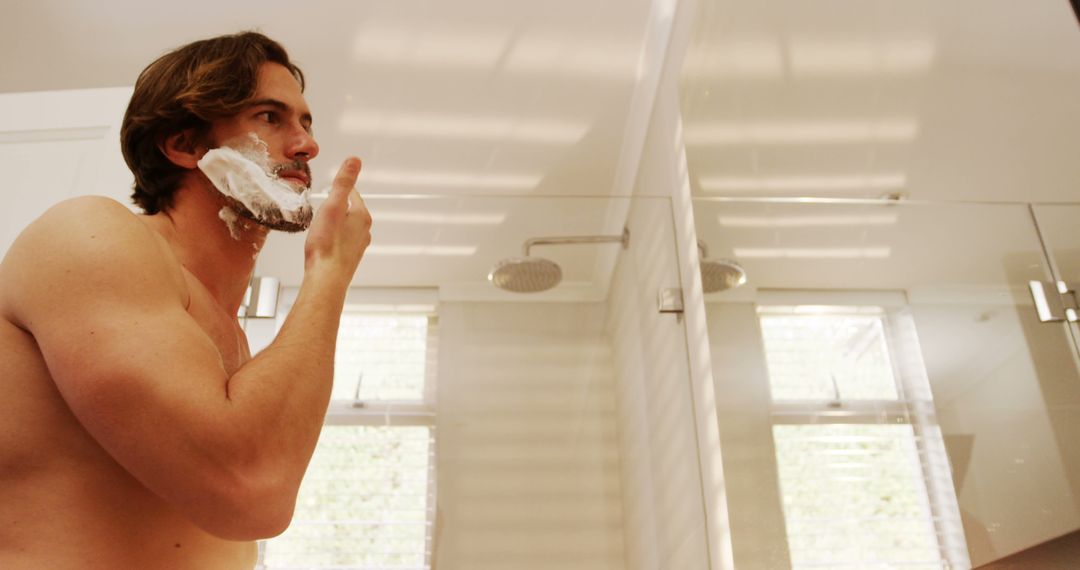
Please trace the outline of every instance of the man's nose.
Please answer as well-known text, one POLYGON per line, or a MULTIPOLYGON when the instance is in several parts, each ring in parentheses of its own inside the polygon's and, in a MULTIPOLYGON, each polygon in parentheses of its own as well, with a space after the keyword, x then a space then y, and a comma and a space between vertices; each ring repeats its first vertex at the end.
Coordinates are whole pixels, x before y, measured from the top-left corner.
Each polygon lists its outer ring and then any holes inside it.
POLYGON ((288 154, 290 159, 303 159, 310 160, 315 158, 319 152, 319 146, 312 134, 305 129, 299 128, 291 141, 288 154))

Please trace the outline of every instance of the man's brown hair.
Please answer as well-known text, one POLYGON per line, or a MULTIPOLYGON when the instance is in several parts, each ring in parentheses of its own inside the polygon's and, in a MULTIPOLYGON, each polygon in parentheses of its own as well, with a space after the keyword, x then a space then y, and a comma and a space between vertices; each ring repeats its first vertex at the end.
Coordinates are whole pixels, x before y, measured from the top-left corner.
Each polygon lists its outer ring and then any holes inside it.
POLYGON ((246 32, 193 42, 164 55, 145 68, 138 78, 122 124, 120 134, 123 157, 136 178, 131 199, 149 215, 171 208, 174 193, 187 170, 171 162, 160 149, 169 136, 188 130, 192 133, 185 142, 190 145, 204 144, 212 121, 235 115, 253 100, 257 86, 258 71, 263 63, 271 62, 283 65, 296 77, 303 91, 305 80, 300 69, 290 61, 285 49, 278 43, 257 32, 246 32))

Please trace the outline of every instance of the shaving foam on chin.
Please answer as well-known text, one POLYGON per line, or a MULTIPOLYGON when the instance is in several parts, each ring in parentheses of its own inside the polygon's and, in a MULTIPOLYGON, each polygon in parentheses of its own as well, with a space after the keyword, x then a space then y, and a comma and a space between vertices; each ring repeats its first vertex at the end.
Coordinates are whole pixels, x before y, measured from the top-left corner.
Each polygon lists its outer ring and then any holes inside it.
POLYGON ((238 216, 234 210, 226 206, 220 210, 218 216, 226 225, 229 230, 230 235, 234 240, 238 240, 242 237, 238 226, 241 223, 238 216))
MULTIPOLYGON (((252 132, 247 137, 207 152, 198 163, 199 168, 219 192, 243 205, 257 221, 273 227, 277 225, 306 227, 313 216, 307 188, 298 193, 294 187, 276 177, 270 160, 267 145, 252 132)), ((221 215, 235 238, 235 220, 231 221, 221 215)))

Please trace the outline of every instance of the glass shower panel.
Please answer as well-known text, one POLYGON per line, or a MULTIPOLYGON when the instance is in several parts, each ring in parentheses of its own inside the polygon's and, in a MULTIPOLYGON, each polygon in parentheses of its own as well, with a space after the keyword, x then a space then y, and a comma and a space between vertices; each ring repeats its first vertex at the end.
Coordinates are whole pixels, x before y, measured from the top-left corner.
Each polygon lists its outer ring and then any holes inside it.
POLYGON ((1080 425, 1080 384, 1075 349, 1066 324, 1039 322, 1027 283, 1052 279, 1031 214, 1024 205, 726 199, 700 199, 695 202, 696 229, 709 256, 702 263, 735 262, 748 276, 743 286, 705 294, 735 565, 749 568, 874 567, 891 564, 914 568, 976 567, 1080 529, 1080 454, 1072 443, 1080 425))
MULTIPOLYGON (((1065 284, 1065 293, 1060 293, 1063 310, 1071 309, 1077 310, 1080 285, 1080 205, 1072 204, 1040 204, 1032 207, 1046 249, 1054 270, 1054 280, 1065 284)), ((1080 347, 1080 324, 1066 313, 1066 319, 1072 323, 1071 330, 1075 341, 1080 347)))
MULTIPOLYGON (((266 567, 365 567, 624 570, 655 568, 709 568, 702 486, 684 322, 675 315, 658 313, 657 291, 680 286, 671 204, 667 198, 368 196, 364 198, 374 220, 373 239, 347 299, 341 339, 330 418, 314 462, 312 492, 300 495, 305 515, 282 538, 295 541, 266 545, 266 567), (559 266, 562 279, 550 290, 521 294, 496 288, 487 276, 498 263, 525 258, 544 258, 559 266), (628 241, 563 240, 569 237, 624 236, 628 241), (418 305, 416 291, 429 291, 429 307, 418 305), (401 319, 420 310, 427 318, 401 319)), ((293 248, 301 260, 302 236, 275 236, 270 248, 293 248)), ((271 267, 273 256, 259 267, 260 274, 279 275, 287 269, 271 267)))

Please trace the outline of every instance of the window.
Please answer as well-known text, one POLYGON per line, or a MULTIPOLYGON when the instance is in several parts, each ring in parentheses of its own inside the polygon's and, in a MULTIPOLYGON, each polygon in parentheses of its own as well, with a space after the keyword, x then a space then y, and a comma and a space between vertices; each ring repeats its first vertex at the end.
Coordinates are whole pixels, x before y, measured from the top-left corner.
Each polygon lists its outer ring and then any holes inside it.
POLYGON ((910 316, 901 310, 889 311, 879 306, 764 306, 758 308, 773 403, 773 433, 789 549, 793 568, 940 568, 968 566, 962 530, 942 438, 934 420, 932 398, 910 316))
POLYGON ((342 314, 335 359, 335 378, 326 423, 301 488, 293 521, 286 533, 260 544, 260 569, 425 570, 431 568, 431 545, 434 515, 434 412, 433 379, 436 329, 436 317, 423 313, 381 312, 353 307, 342 314))

